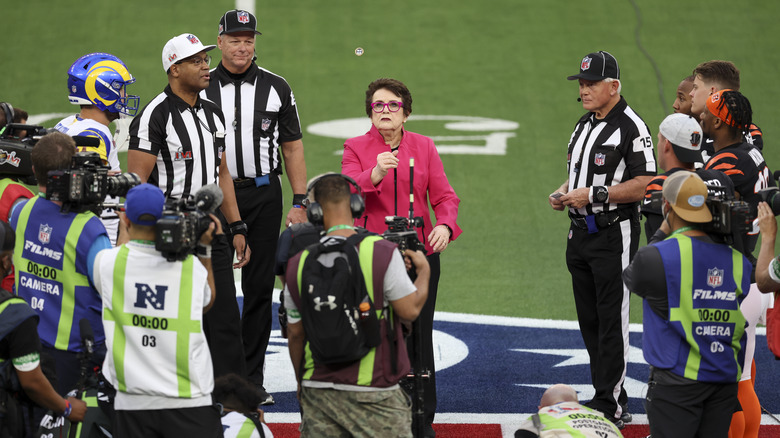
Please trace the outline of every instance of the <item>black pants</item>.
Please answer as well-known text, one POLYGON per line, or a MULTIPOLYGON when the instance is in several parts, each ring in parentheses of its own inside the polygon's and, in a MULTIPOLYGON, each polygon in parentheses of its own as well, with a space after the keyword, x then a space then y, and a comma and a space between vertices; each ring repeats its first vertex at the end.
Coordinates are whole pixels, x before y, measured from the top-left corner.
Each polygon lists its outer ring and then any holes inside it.
POLYGON ((573 291, 581 334, 590 358, 590 372, 596 396, 587 405, 604 413, 607 418, 615 418, 621 415, 621 406, 627 405, 627 396, 623 387, 628 349, 629 293, 624 286, 621 275, 638 248, 640 229, 639 220, 627 219, 590 234, 585 230, 571 224, 566 254, 567 265, 572 277, 573 291))
MULTIPOLYGON (((422 333, 421 354, 422 367, 430 371, 430 378, 424 383, 424 401, 425 423, 427 432, 432 433, 431 423, 433 423, 437 405, 433 342, 432 336, 434 315, 440 271, 440 253, 435 253, 427 257, 430 267, 430 276, 428 296, 419 316, 419 327, 422 333)), ((415 335, 413 334, 406 339, 408 352, 412 366, 416 368, 417 362, 415 351, 415 335)), ((416 423, 413 416, 413 430, 415 430, 416 423)), ((415 394, 410 394, 413 400, 415 394)))
POLYGON ((283 209, 281 184, 278 175, 272 174, 269 179, 269 185, 258 187, 253 183, 249 185, 237 185, 235 191, 241 217, 248 227, 247 242, 252 252, 249 263, 242 269, 242 287, 244 298, 242 320, 243 343, 246 361, 248 379, 253 383, 262 385, 264 381, 264 364, 274 316, 272 309, 272 298, 275 279, 273 271, 283 209))
POLYGON ((223 429, 218 409, 214 405, 194 408, 170 409, 138 410, 116 410, 113 431, 116 438, 135 438, 139 437, 162 438, 196 437, 211 438, 223 437, 223 429))
POLYGON ((652 438, 678 437, 727 438, 733 413, 738 403, 738 383, 720 384, 699 382, 686 385, 669 385, 658 383, 651 376, 646 397, 646 408, 652 438))
MULTIPOLYGON (((204 330, 210 349, 215 378, 230 373, 235 373, 243 377, 246 377, 246 367, 242 342, 240 316, 236 299, 236 290, 232 267, 232 252, 227 241, 231 238, 228 234, 227 238, 218 239, 212 242, 212 266, 216 288, 214 305, 204 316, 204 330)), ((223 221, 224 230, 224 219, 221 214, 217 214, 223 221)))

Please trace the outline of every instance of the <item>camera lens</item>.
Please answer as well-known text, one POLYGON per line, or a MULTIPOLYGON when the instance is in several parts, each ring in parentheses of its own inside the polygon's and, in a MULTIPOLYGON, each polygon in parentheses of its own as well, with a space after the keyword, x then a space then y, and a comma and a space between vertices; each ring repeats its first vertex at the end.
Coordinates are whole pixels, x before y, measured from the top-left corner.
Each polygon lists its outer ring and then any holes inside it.
POLYGON ((127 192, 133 187, 141 183, 140 177, 133 173, 118 174, 120 175, 109 176, 107 179, 107 194, 111 196, 126 196, 127 192))

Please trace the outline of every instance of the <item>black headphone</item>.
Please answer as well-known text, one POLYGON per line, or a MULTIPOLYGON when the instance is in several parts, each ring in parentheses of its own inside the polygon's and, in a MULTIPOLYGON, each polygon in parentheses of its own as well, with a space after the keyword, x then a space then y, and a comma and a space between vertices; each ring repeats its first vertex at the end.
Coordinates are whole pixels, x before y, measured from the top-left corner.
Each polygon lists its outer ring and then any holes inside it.
POLYGON ((9 104, 5 102, 0 102, 0 107, 1 107, 6 119, 5 124, 13 123, 14 116, 14 112, 13 107, 9 104))
MULTIPOLYGON (((312 193, 318 183, 326 178, 333 177, 339 177, 345 180, 354 187, 357 193, 352 193, 350 197, 350 208, 353 218, 360 218, 365 210, 365 204, 360 187, 355 180, 350 177, 343 174, 333 173, 328 173, 317 178, 312 181, 307 188, 307 195, 312 193)), ((306 214, 308 221, 316 225, 322 225, 324 217, 321 205, 317 202, 312 202, 307 208, 306 214)))

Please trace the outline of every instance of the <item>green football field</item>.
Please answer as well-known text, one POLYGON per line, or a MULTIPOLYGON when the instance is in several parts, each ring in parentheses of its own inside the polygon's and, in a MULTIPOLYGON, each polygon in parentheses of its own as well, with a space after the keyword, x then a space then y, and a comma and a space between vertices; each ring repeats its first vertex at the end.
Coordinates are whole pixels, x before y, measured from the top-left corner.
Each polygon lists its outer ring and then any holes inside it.
MULTIPOLYGON (((605 49, 617 57, 622 71, 624 96, 656 135, 659 122, 670 112, 676 86, 700 62, 712 59, 733 60, 742 72, 742 91, 752 102, 755 121, 764 131, 766 161, 772 170, 780 169, 780 150, 773 139, 780 138, 780 90, 774 86, 780 65, 779 2, 767 0, 737 2, 722 0, 680 2, 668 0, 640 1, 617 0, 571 1, 486 0, 481 2, 459 0, 331 1, 296 0, 275 2, 257 1, 256 12, 263 35, 257 40, 258 64, 286 78, 295 92, 304 132, 304 142, 309 176, 340 169, 341 139, 308 133, 311 124, 365 116, 363 102, 366 84, 379 77, 394 77, 408 84, 414 99, 414 115, 440 117, 407 122, 407 129, 443 139, 438 145, 461 145, 441 154, 448 177, 461 199, 459 222, 465 233, 444 252, 438 309, 446 311, 564 319, 575 319, 570 280, 564 258, 568 218, 550 208, 546 197, 566 179, 566 146, 572 127, 583 111, 577 101, 577 84, 564 78, 576 72, 583 55, 605 49), (497 125, 466 132, 442 119, 457 117, 498 119, 497 125), (466 145, 484 151, 486 136, 499 131, 506 149, 491 154, 463 154, 466 145)), ((194 33, 207 44, 216 44, 218 17, 236 4, 232 1, 175 1, 81 2, 1 0, 5 39, 1 47, 0 98, 35 114, 76 112, 67 100, 66 70, 77 57, 100 50, 120 56, 137 79, 130 92, 141 96, 143 106, 167 84, 161 65, 161 50, 167 39, 184 32, 194 33)), ((640 321, 640 306, 633 305, 632 322, 640 321)), ((50 128, 61 115, 43 124, 50 128)))

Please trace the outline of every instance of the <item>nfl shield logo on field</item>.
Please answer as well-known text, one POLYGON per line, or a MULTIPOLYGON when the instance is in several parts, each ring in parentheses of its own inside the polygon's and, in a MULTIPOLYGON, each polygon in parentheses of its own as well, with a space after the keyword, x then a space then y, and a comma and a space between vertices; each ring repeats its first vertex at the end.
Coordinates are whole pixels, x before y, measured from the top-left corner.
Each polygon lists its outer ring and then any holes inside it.
POLYGON ((589 69, 592 58, 586 56, 586 57, 583 58, 581 64, 581 70, 584 71, 589 69))
POLYGON ((724 270, 722 269, 714 268, 708 270, 707 283, 710 287, 719 287, 723 284, 724 270))
POLYGON ((265 118, 261 120, 261 128, 263 131, 267 131, 269 128, 271 124, 271 120, 266 118, 265 118))
POLYGON ((41 224, 39 230, 38 238, 40 242, 44 244, 48 244, 50 241, 51 234, 53 230, 54 229, 47 224, 41 224))
POLYGON ((238 21, 243 24, 245 24, 249 23, 250 19, 249 18, 249 13, 245 11, 238 11, 237 16, 238 21))
POLYGON ((596 164, 598 166, 603 166, 605 163, 606 155, 602 153, 598 153, 595 155, 594 164, 596 164))

